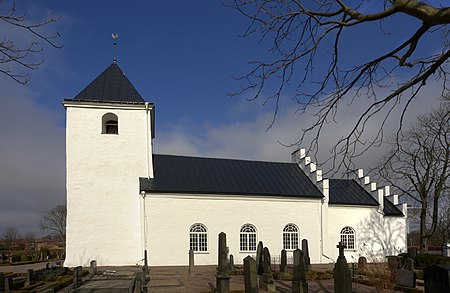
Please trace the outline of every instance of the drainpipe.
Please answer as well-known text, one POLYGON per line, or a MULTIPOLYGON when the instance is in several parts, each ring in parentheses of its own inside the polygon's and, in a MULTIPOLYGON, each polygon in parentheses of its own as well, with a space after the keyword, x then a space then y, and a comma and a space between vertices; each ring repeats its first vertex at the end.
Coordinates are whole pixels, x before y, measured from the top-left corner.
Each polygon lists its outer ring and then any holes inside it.
POLYGON ((153 178, 153 171, 150 164, 150 139, 151 141, 150 132, 150 118, 151 110, 150 112, 149 102, 145 102, 146 116, 146 143, 147 163, 147 178, 153 178))

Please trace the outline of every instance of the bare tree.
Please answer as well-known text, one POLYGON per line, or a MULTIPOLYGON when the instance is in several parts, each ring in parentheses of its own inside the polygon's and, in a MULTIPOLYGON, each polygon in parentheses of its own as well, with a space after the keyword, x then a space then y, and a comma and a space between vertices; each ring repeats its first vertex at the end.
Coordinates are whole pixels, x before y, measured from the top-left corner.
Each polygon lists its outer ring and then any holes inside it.
POLYGON ((9 255, 11 255, 11 252, 14 246, 19 239, 20 237, 20 235, 18 231, 15 227, 8 227, 4 232, 2 236, 3 236, 3 238, 5 245, 9 252, 9 255))
POLYGON ((4 0, 0 0, 0 24, 4 31, 10 31, 27 35, 32 40, 27 44, 21 44, 14 38, 3 37, 0 41, 0 73, 4 74, 19 83, 26 84, 29 79, 29 71, 37 69, 44 62, 38 54, 44 50, 44 46, 40 43, 46 44, 54 48, 62 48, 55 41, 61 35, 57 32, 53 33, 46 33, 47 28, 58 21, 61 17, 55 15, 52 10, 46 19, 38 21, 31 20, 24 14, 17 13, 15 3, 9 4, 4 0))
POLYGON ((65 244, 66 228, 66 224, 67 210, 65 205, 59 205, 54 208, 50 210, 45 214, 41 216, 41 220, 39 224, 41 231, 48 231, 56 234, 63 245, 65 244))
POLYGON ((292 97, 298 104, 298 114, 311 113, 314 118, 313 122, 302 129, 299 140, 291 145, 308 143, 310 152, 317 156, 322 130, 334 119, 342 106, 369 101, 369 105, 357 114, 355 124, 332 146, 330 159, 335 169, 352 167, 352 159, 364 153, 370 148, 383 142, 383 131, 386 121, 394 109, 400 108, 398 129, 401 130, 403 119, 409 105, 430 79, 438 82, 444 96, 448 96, 447 77, 450 52, 448 37, 450 18, 450 7, 437 7, 420 0, 349 1, 343 0, 235 0, 231 6, 250 19, 250 23, 244 34, 245 37, 252 35, 260 36, 263 45, 269 42, 273 57, 251 62, 252 69, 238 79, 243 83, 240 90, 228 93, 232 95, 245 94, 248 100, 261 98, 266 102, 274 101, 275 109, 271 127, 276 118, 282 96, 292 97), (345 57, 346 50, 361 44, 353 35, 357 29, 366 30, 376 25, 386 39, 376 39, 380 50, 368 52, 362 60, 345 57), (403 23, 406 18, 416 21, 405 31, 403 40, 392 41, 383 23, 394 18, 403 23), (378 121, 379 130, 369 138, 363 135, 370 121, 378 121), (429 42, 434 36, 439 42, 429 42), (433 51, 425 50, 433 44, 433 51))
POLYGON ((444 196, 448 196, 450 181, 450 103, 443 103, 440 108, 427 115, 419 116, 418 121, 411 129, 403 133, 401 137, 392 140, 392 151, 383 158, 378 169, 379 175, 420 207, 420 242, 422 251, 428 251, 428 241, 439 225, 440 205, 444 196))

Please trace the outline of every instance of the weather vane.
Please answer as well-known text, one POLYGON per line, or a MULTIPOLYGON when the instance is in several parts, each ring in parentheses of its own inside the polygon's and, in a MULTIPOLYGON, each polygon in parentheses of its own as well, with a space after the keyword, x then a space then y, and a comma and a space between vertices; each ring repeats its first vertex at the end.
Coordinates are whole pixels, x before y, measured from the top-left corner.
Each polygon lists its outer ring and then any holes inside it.
POLYGON ((118 33, 114 33, 113 32, 112 37, 114 41, 113 43, 114 49, 114 55, 113 62, 115 63, 117 62, 116 55, 116 48, 117 44, 116 39, 118 39, 119 35, 118 33))

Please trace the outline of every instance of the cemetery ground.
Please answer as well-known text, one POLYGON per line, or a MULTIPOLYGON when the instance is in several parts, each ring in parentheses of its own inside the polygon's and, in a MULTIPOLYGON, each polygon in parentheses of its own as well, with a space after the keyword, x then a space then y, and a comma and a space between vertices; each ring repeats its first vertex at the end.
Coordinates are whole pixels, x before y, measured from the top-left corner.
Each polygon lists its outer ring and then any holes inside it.
MULTIPOLYGON (((150 282, 147 284, 148 288, 148 292, 163 293, 167 292, 190 293, 197 292, 212 292, 212 288, 216 286, 216 280, 217 266, 195 266, 190 270, 188 266, 166 266, 162 267, 150 267, 150 282)), ((92 278, 92 268, 83 268, 84 273, 82 279, 87 291, 84 292, 96 292, 95 289, 100 290, 97 292, 109 292, 107 291, 101 291, 102 286, 108 286, 111 290, 114 286, 118 289, 124 289, 128 284, 131 276, 142 271, 142 266, 135 266, 131 267, 97 267, 97 275, 107 275, 111 276, 116 275, 116 279, 115 283, 109 279, 105 285, 98 282, 97 286, 86 286, 92 278)), ((313 265, 305 277, 308 284, 308 292, 335 292, 334 287, 333 272, 334 264, 313 265)), ((54 290, 55 286, 51 287, 56 283, 51 281, 39 286, 18 288, 10 292, 67 292, 73 285, 73 270, 68 271, 69 280, 64 287, 54 290)), ((0 266, 0 272, 8 272, 15 273, 17 278, 21 278, 26 281, 28 270, 32 269, 36 271, 45 270, 47 263, 38 263, 34 264, 11 266, 0 266)), ((245 292, 244 277, 244 270, 242 266, 235 266, 235 272, 230 277, 230 292, 245 292)), ((292 292, 292 281, 288 280, 277 280, 280 276, 279 271, 279 267, 273 266, 274 274, 274 284, 277 292, 292 292)), ((375 287, 355 282, 358 278, 362 278, 360 274, 355 274, 351 292, 365 293, 366 292, 377 292, 375 287)), ((388 291, 391 292, 423 292, 423 288, 420 283, 414 291, 388 291)), ((47 267, 56 270, 58 263, 52 262, 47 267)), ((270 292, 261 289, 258 292, 270 292)), ((287 274, 285 279, 289 279, 289 274, 287 274)), ((5 289, 0 287, 0 292, 5 289)), ((62 272, 64 268, 58 269, 62 272)), ((370 281, 365 277, 366 282, 370 281)))

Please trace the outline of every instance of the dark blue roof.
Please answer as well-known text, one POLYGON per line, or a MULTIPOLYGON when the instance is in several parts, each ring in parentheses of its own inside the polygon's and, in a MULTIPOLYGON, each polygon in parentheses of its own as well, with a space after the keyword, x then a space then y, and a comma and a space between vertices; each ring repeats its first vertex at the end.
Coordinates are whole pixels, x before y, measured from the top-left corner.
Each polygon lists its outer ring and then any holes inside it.
POLYGON ((104 102, 127 103, 144 103, 144 100, 131 83, 116 63, 112 63, 107 69, 96 78, 73 99, 73 101, 85 101, 104 102))
MULTIPOLYGON (((342 179, 330 179, 329 182, 330 191, 329 198, 329 204, 360 205, 375 206, 379 205, 377 200, 373 198, 371 194, 366 191, 363 187, 354 180, 342 179)), ((403 216, 403 213, 391 202, 384 196, 384 214, 387 216, 403 216)))
POLYGON ((225 159, 192 157, 168 155, 153 155, 154 179, 140 178, 140 190, 152 193, 183 193, 206 194, 267 195, 271 195, 291 197, 313 198, 322 199, 323 195, 313 183, 297 165, 292 163, 268 162, 225 159))

